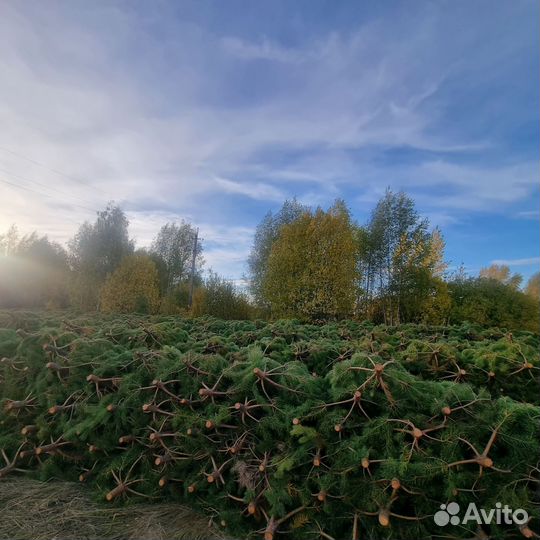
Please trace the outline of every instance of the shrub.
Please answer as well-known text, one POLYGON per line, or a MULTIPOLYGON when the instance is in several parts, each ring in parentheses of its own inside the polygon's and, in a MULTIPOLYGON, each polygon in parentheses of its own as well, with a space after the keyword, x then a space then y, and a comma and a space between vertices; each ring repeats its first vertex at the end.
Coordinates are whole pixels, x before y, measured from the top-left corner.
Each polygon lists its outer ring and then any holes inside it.
POLYGON ((147 255, 136 254, 125 257, 120 265, 107 279, 101 291, 101 310, 107 312, 130 313, 128 312, 149 313, 155 313, 159 306, 159 287, 157 270, 153 261, 147 255))

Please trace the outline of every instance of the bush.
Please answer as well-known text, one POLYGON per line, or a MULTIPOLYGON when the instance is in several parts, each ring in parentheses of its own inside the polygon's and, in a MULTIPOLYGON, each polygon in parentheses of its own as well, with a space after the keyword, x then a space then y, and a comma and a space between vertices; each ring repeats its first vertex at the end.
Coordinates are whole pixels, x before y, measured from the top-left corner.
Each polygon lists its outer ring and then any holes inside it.
POLYGON ((450 324, 459 324, 465 321, 485 326, 496 326, 516 330, 524 329, 537 332, 540 325, 539 303, 533 298, 510 285, 505 284, 495 279, 483 278, 460 278, 449 282, 448 287, 452 302, 449 317, 450 324))
POLYGON ((194 316, 208 315, 227 320, 235 319, 240 320, 250 319, 253 315, 253 308, 247 295, 241 291, 231 282, 217 275, 216 273, 210 272, 209 278, 205 281, 202 287, 197 288, 194 294, 192 312, 194 316))
POLYGON ((159 286, 157 269, 150 257, 140 254, 136 254, 125 257, 118 268, 107 279, 101 292, 101 311, 108 312, 127 313, 131 312, 144 313, 155 313, 159 306, 159 286))

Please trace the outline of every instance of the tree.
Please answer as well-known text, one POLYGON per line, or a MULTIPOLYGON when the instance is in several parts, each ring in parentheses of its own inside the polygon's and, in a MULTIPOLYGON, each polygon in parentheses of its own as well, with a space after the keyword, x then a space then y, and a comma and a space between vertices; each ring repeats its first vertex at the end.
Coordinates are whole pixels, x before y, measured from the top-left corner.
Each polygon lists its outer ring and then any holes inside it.
POLYGON ((109 312, 127 313, 131 312, 148 313, 155 313, 159 307, 159 281, 157 268, 151 258, 144 254, 138 253, 124 258, 119 266, 107 279, 101 291, 101 311, 109 312))
POLYGON ((158 273, 158 277, 160 297, 164 297, 167 293, 168 285, 168 271, 166 263, 161 256, 156 253, 148 251, 147 249, 140 249, 136 252, 147 255, 154 263, 156 267, 158 273))
POLYGON ((416 313, 418 322, 435 325, 447 325, 452 305, 452 299, 450 295, 448 284, 442 278, 430 276, 428 289, 418 310, 416 313))
POLYGON ((0 237, 0 248, 8 255, 0 257, 0 305, 7 307, 66 307, 68 302, 67 285, 69 270, 66 251, 57 243, 51 241, 45 236, 40 236, 35 232, 19 238, 16 227, 12 226, 6 235, 0 237))
POLYGON ((74 237, 69 243, 70 257, 70 263, 74 272, 74 278, 72 290, 72 299, 74 304, 83 309, 94 309, 98 308, 99 291, 105 280, 119 265, 123 258, 132 253, 134 249, 134 242, 129 239, 128 228, 129 222, 121 208, 110 202, 104 211, 98 212, 96 222, 92 224, 85 222, 74 237))
POLYGON ((523 330, 538 331, 539 320, 538 303, 529 296, 509 284, 505 284, 498 280, 479 277, 473 278, 459 276, 447 283, 452 302, 449 318, 449 324, 459 324, 466 321, 478 324, 486 327, 497 326, 514 330, 523 330))
POLYGON ((278 238, 272 245, 263 283, 264 299, 270 304, 273 315, 280 317, 299 317, 305 319, 332 319, 350 316, 353 312, 357 282, 357 244, 355 240, 355 228, 351 220, 349 212, 342 201, 338 201, 326 212, 319 208, 315 212, 305 211, 294 221, 281 227, 278 238))
POLYGON ((209 315, 227 320, 234 319, 238 320, 251 318, 253 314, 253 309, 246 294, 238 289, 231 281, 225 279, 210 270, 208 278, 204 281, 203 285, 197 288, 194 297, 192 312, 194 316, 209 315))
POLYGON ((423 262, 423 265, 431 270, 432 275, 441 279, 448 267, 447 263, 444 259, 444 253, 446 245, 444 238, 441 231, 437 226, 432 232, 431 231, 429 250, 423 262))
POLYGON ((6 256, 12 255, 16 251, 19 241, 19 234, 17 226, 13 223, 5 234, 0 235, 0 251, 6 256))
POLYGON ((536 300, 540 300, 540 272, 533 274, 528 281, 525 289, 525 293, 530 296, 536 300))
POLYGON ((294 200, 286 200, 279 211, 275 215, 270 212, 268 212, 256 229, 253 245, 248 259, 249 277, 249 283, 250 291, 257 305, 261 308, 268 308, 263 289, 268 267, 268 262, 273 244, 277 239, 282 227, 293 222, 309 209, 293 199, 294 200))
POLYGON ((445 242, 439 230, 435 229, 432 233, 427 235, 421 230, 417 231, 410 237, 402 236, 394 254, 394 267, 397 271, 398 279, 392 280, 389 290, 396 296, 399 320, 405 322, 432 322, 444 320, 450 301, 446 288, 441 278, 446 268, 446 264, 443 259, 445 242))
MULTIPOLYGON (((197 232, 192 225, 184 221, 179 224, 173 223, 168 223, 162 226, 151 246, 150 252, 160 257, 165 262, 165 278, 166 290, 169 294, 173 288, 189 278, 191 267, 194 248, 194 243, 197 232)), ((197 243, 196 258, 196 272, 199 277, 204 261, 202 254, 202 244, 199 239, 197 243)))
POLYGON ((428 220, 419 216, 415 208, 413 200, 402 192, 396 194, 387 189, 384 197, 378 203, 367 225, 359 230, 358 239, 360 253, 359 268, 362 277, 360 305, 361 311, 369 318, 378 317, 371 307, 377 306, 382 320, 389 325, 419 319, 423 302, 429 298, 436 283, 431 280, 441 277, 446 267, 444 260, 444 241, 441 232, 437 229, 430 233, 428 220))
POLYGON ((67 285, 69 274, 68 256, 64 248, 56 242, 51 241, 45 236, 40 236, 35 232, 22 238, 16 250, 16 256, 21 260, 26 261, 31 269, 31 276, 27 286, 27 294, 32 295, 37 305, 49 307, 66 307, 68 303, 68 292, 67 285))
POLYGON ((488 267, 482 268, 479 274, 481 278, 496 280, 517 290, 522 283, 523 277, 517 273, 512 275, 509 266, 505 265, 492 264, 488 267))

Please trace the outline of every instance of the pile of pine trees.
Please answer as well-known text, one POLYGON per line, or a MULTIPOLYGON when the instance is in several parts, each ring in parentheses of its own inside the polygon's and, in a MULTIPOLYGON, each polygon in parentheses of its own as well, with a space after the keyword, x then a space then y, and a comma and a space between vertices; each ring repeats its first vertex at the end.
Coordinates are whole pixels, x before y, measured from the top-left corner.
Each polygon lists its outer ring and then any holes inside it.
POLYGON ((404 326, 389 328, 347 321, 319 326, 286 321, 272 323, 170 318, 58 318, 28 313, 0 313, 0 447, 5 463, 0 465, 0 479, 9 474, 34 474, 43 479, 58 478, 78 480, 92 486, 98 497, 117 505, 144 499, 181 500, 207 513, 214 523, 239 538, 260 534, 267 540, 280 536, 289 539, 486 538, 532 537, 538 515, 539 451, 538 336, 527 332, 510 334, 499 329, 485 330, 470 326, 450 327, 404 326), (529 524, 436 526, 434 512, 451 501, 490 509, 499 503, 526 510, 533 519, 529 524))

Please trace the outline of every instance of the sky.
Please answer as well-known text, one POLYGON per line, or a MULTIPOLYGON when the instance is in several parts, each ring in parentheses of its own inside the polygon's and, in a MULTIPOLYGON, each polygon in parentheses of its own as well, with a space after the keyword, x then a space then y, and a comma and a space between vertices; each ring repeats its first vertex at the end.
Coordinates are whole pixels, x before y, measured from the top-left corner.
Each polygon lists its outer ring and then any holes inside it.
POLYGON ((493 262, 504 263, 527 277, 539 270, 539 56, 538 3, 533 0, 436 0, 370 2, 307 0, 147 1, 1 1, 0 10, 0 233, 15 222, 21 232, 37 231, 65 244, 83 221, 89 220, 112 199, 126 211, 137 246, 148 246, 162 224, 185 219, 199 227, 208 266, 230 279, 242 279, 255 228, 268 210, 277 211, 285 199, 294 197, 306 204, 328 208, 337 197, 345 199, 355 219, 363 224, 387 187, 407 192, 416 202, 418 211, 443 231, 450 268, 463 264, 472 275, 493 262))

